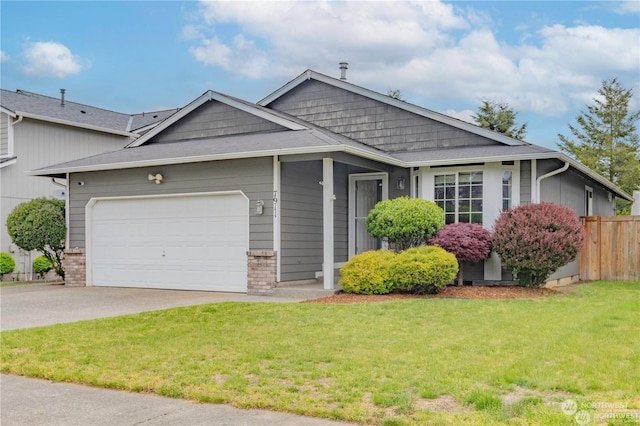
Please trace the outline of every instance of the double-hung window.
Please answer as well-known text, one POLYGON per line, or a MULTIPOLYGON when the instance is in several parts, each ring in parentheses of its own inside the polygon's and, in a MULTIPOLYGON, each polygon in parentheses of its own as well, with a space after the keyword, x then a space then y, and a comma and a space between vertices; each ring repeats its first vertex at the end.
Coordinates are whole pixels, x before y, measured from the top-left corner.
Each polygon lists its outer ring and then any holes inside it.
POLYGON ((470 171, 468 172, 458 172, 442 174, 436 174, 434 177, 434 200, 444 211, 446 224, 458 222, 477 223, 482 223, 483 219, 483 171, 470 171))

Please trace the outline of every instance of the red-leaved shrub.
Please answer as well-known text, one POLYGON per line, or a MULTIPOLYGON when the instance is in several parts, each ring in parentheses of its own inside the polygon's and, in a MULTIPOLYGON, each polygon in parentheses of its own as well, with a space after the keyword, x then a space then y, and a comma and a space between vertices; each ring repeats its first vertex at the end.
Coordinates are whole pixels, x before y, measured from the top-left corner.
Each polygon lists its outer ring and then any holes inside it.
POLYGON ((487 259, 490 255, 492 248, 492 240, 491 233, 487 230, 483 228, 481 224, 460 222, 446 225, 429 240, 429 244, 438 246, 454 254, 460 265, 458 281, 459 286, 463 284, 463 273, 462 262, 479 262, 487 259))
POLYGON ((585 234, 582 223, 574 211, 567 207, 551 203, 543 203, 524 205, 503 211, 494 224, 493 247, 501 258, 505 266, 511 269, 521 285, 531 287, 543 286, 547 277, 560 267, 575 259, 584 243, 585 234))

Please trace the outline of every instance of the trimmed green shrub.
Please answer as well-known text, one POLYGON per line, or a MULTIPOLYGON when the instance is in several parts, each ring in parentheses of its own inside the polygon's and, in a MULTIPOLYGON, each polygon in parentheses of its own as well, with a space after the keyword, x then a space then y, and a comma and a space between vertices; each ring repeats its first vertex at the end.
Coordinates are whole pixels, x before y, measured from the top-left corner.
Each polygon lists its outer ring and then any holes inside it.
POLYGON ((62 260, 65 244, 66 233, 65 210, 65 201, 49 199, 43 197, 21 203, 14 208, 8 216, 6 222, 8 234, 16 245, 26 251, 37 250, 50 260, 54 270, 60 277, 64 278, 64 271, 62 265, 62 260))
POLYGON ((542 202, 538 204, 530 204, 516 207, 502 212, 494 224, 493 244, 495 250, 501 258, 505 266, 512 269, 513 273, 521 285, 527 287, 543 287, 547 277, 560 267, 575 259, 584 243, 585 235, 584 228, 579 218, 574 211, 567 207, 551 203, 542 202))
POLYGON ((364 252, 354 256, 340 269, 341 277, 339 284, 345 292, 349 293, 366 294, 386 294, 390 292, 393 286, 389 279, 390 273, 390 266, 395 255, 392 251, 386 250, 376 250, 364 252))
POLYGON ((0 252, 0 278, 6 274, 12 273, 15 269, 15 262, 11 254, 7 252, 0 252))
POLYGON ((436 293, 455 278, 458 272, 458 261, 454 255, 437 246, 424 246, 411 248, 400 253, 393 259, 391 267, 391 280, 394 286, 393 290, 400 292, 408 292, 420 294, 431 294, 436 293))
POLYGON ((388 242, 390 247, 397 252, 410 248, 426 244, 429 238, 444 226, 444 211, 433 202, 422 199, 413 199, 405 196, 377 203, 370 212, 366 220, 367 232, 373 237, 388 242))
POLYGON ((33 264, 33 271, 37 274, 45 274, 50 271, 53 267, 51 263, 45 256, 41 255, 34 259, 33 264))

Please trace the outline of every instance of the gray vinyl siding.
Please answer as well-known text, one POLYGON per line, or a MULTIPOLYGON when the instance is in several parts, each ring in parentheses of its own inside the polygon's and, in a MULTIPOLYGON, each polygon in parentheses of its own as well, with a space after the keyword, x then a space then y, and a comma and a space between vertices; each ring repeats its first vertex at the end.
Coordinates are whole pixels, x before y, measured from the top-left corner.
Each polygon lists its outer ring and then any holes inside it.
POLYGON ((348 211, 349 201, 348 203, 349 166, 336 162, 334 165, 334 193, 336 197, 334 204, 334 262, 346 262, 348 259, 348 211))
POLYGON ((273 250, 273 184, 272 157, 262 158, 207 162, 132 169, 79 173, 72 174, 70 178, 70 247, 85 247, 85 206, 91 197, 106 197, 211 192, 240 190, 250 199, 250 250, 273 250), (164 180, 158 185, 146 178, 150 174, 162 173, 164 180), (262 216, 256 213, 255 206, 257 199, 265 202, 262 216), (83 181, 82 187, 77 183, 83 181))
POLYGON ((212 101, 204 104, 156 136, 151 139, 150 143, 171 141, 186 140, 197 138, 223 136, 239 134, 281 130, 285 128, 264 119, 216 101, 212 101))
MULTIPOLYGON (((580 216, 585 216, 585 186, 593 187, 593 203, 594 215, 604 216, 615 215, 614 204, 608 201, 608 191, 604 187, 573 168, 569 168, 566 172, 542 180, 540 189, 541 201, 550 202, 563 205, 572 209, 580 216)), ((575 260, 561 268, 548 278, 552 279, 566 277, 579 274, 579 261, 575 260)), ((537 177, 562 167, 564 163, 558 160, 537 161, 537 177)))
POLYGON ((530 204, 532 199, 531 188, 531 160, 520 161, 520 205, 530 204))
POLYGON ((281 281, 308 279, 315 278, 315 272, 322 271, 323 255, 323 218, 322 193, 323 189, 319 182, 323 180, 322 161, 307 161, 292 163, 281 163, 281 281))
POLYGON ((9 136, 8 132, 9 120, 9 116, 3 113, 0 113, 0 157, 8 156, 9 150, 9 136))
POLYGON ((498 143, 491 140, 377 101, 373 99, 316 81, 310 80, 298 86, 270 104, 269 108, 282 111, 332 131, 388 152, 473 145, 478 146, 493 145, 498 143))

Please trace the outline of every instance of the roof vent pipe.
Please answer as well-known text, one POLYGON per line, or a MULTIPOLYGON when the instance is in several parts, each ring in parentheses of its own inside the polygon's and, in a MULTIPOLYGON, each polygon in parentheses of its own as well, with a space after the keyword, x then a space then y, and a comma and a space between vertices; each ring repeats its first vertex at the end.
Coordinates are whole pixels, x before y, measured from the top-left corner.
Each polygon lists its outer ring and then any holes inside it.
POLYGON ((348 63, 346 62, 340 62, 339 65, 339 67, 341 71, 341 75, 340 80, 345 81, 347 80, 346 75, 346 74, 348 67, 348 63))
POLYGON ((64 107, 65 105, 65 95, 66 89, 62 88, 60 89, 61 99, 61 107, 64 107))

